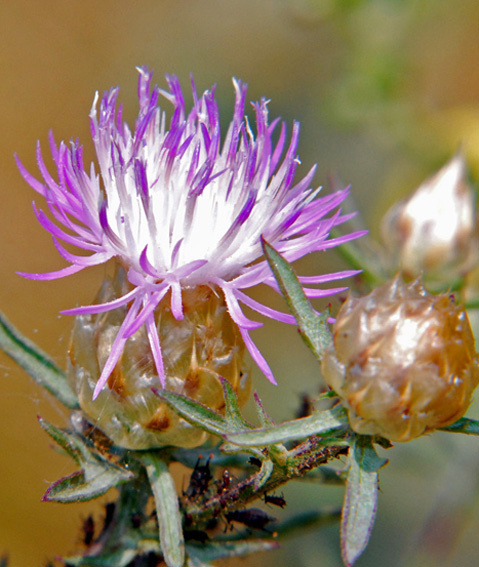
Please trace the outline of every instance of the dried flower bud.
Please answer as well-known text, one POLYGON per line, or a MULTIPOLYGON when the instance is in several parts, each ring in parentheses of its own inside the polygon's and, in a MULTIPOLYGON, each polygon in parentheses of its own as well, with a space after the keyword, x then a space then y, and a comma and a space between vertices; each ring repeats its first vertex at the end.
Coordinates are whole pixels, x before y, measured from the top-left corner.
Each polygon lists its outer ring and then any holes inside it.
POLYGON ((429 295, 420 283, 416 282, 406 285, 397 278, 376 289, 367 296, 359 298, 349 297, 340 310, 334 326, 334 346, 327 351, 322 361, 322 369, 325 380, 340 396, 348 410, 351 426, 357 433, 382 436, 392 441, 408 441, 436 428, 451 424, 463 415, 469 406, 472 392, 479 383, 479 369, 473 336, 466 312, 455 305, 448 295, 429 295))
POLYGON ((460 277, 473 266, 473 254, 477 246, 477 234, 474 195, 466 179, 466 170, 463 155, 459 153, 437 173, 421 185, 409 198, 394 205, 386 214, 381 225, 381 232, 384 243, 391 256, 395 271, 399 267, 407 278, 413 278, 423 273, 425 278, 451 282, 451 276, 460 277))
MULTIPOLYGON (((185 447, 198 446, 206 440, 206 434, 181 418, 164 404, 153 392, 153 386, 161 389, 146 330, 144 325, 127 340, 122 353, 105 387, 93 401, 93 391, 127 310, 127 306, 95 315, 80 315, 76 319, 70 351, 69 377, 78 394, 81 407, 85 414, 118 445, 131 449, 145 449, 169 445, 185 447)), ((247 401, 250 390, 250 375, 242 370, 245 346, 238 328, 229 315, 222 295, 206 285, 184 290, 182 294, 184 318, 178 322, 172 314, 169 300, 165 297, 156 310, 156 320, 162 347, 165 370, 165 388, 187 396, 219 412, 225 406, 220 376, 228 380, 236 392, 241 406, 247 401)), ((110 301, 129 291, 123 269, 118 271, 113 281, 106 280, 97 302, 110 301)))

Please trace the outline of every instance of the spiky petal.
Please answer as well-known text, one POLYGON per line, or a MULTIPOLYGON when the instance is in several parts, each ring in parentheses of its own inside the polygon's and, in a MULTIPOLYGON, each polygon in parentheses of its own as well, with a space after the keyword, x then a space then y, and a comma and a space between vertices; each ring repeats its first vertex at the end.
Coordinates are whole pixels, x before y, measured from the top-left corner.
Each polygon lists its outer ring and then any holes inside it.
MULTIPOLYGON (((37 158, 43 181, 36 180, 17 159, 20 171, 28 183, 44 197, 54 220, 34 206, 35 213, 42 226, 52 234, 55 246, 70 265, 58 272, 21 275, 40 280, 59 278, 115 258, 127 269, 131 290, 123 296, 104 304, 80 307, 63 312, 76 315, 100 313, 128 304, 128 313, 119 331, 94 392, 95 398, 105 384, 119 357, 126 340, 142 326, 146 326, 160 381, 164 381, 161 347, 154 321, 155 307, 170 292, 172 313, 177 320, 183 319, 182 290, 201 285, 217 286, 223 292, 230 315, 237 325, 253 358, 270 381, 275 382, 271 370, 249 335, 249 331, 262 325, 243 315, 241 303, 266 316, 285 322, 295 323, 290 315, 280 313, 249 298, 242 290, 263 283, 276 289, 275 281, 262 254, 260 239, 261 235, 291 262, 311 252, 327 249, 361 235, 356 233, 333 239, 328 237, 331 229, 348 218, 339 214, 338 207, 348 194, 346 189, 318 199, 319 189, 309 188, 316 168, 294 185, 293 180, 298 162, 296 153, 300 126, 294 122, 291 138, 287 144, 285 127, 282 123, 277 141, 273 143, 273 134, 280 120, 269 123, 266 99, 253 104, 256 126, 256 135, 244 117, 246 85, 234 79, 235 102, 233 118, 222 143, 218 108, 212 88, 199 98, 192 80, 194 106, 187 114, 179 80, 174 76, 167 76, 168 91, 151 85, 151 73, 144 67, 139 72, 139 112, 133 132, 123 120, 121 108, 117 109, 118 87, 106 92, 100 100, 97 92, 90 115, 92 136, 99 165, 99 174, 92 163, 89 174, 84 170, 81 147, 77 142, 56 144, 50 136, 52 156, 58 171, 58 181, 49 174, 38 145, 37 158), (160 96, 172 103, 174 110, 169 126, 159 104, 160 96), (68 251, 60 241, 86 251, 88 255, 77 255, 68 251)), ((321 283, 349 276, 356 272, 347 271, 308 279, 304 283, 321 283)), ((310 297, 330 295, 345 288, 322 290, 305 288, 310 297)))

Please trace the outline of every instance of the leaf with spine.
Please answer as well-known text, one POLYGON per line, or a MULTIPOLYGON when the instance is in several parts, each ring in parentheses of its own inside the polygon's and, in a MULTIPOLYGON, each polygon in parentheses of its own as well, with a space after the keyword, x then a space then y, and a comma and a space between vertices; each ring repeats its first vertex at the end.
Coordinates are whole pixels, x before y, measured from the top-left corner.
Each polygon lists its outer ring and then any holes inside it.
POLYGON ((329 317, 329 313, 319 314, 314 310, 301 285, 291 265, 269 244, 262 237, 262 245, 264 254, 275 277, 279 287, 291 311, 295 317, 298 324, 301 336, 307 345, 318 359, 321 360, 323 351, 332 343, 332 336, 327 323, 329 317))
MULTIPOLYGON (((232 422, 209 408, 190 398, 167 390, 153 389, 157 396, 161 398, 169 407, 188 422, 209 433, 226 439, 228 432, 240 430, 245 426, 252 427, 242 418, 234 418, 232 422)), ((225 453, 237 453, 240 449, 235 443, 224 443, 221 447, 221 451, 225 453)), ((264 456, 258 449, 250 448, 248 452, 264 461, 264 456)), ((230 408, 231 414, 235 411, 230 408)))
MULTIPOLYGON (((237 404, 237 397, 228 381, 222 379, 225 401, 225 417, 190 398, 165 390, 154 390, 157 395, 174 411, 189 422, 211 434, 225 438, 229 432, 243 431, 245 427, 252 428, 250 424, 243 419, 237 404)), ((273 462, 264 456, 262 452, 254 448, 248 448, 248 452, 262 460, 262 466, 255 479, 255 485, 257 489, 264 484, 269 477, 273 469, 273 462)), ((236 453, 241 449, 234 443, 225 442, 220 449, 226 453, 236 453)))
POLYGON ((75 409, 79 407, 77 396, 71 388, 63 371, 55 365, 48 355, 44 352, 31 341, 22 335, 8 320, 1 312, 0 315, 0 348, 27 372, 39 385, 43 387, 53 395, 68 408, 75 409))
POLYGON ((353 449, 350 453, 349 468, 342 514, 341 527, 341 545, 342 557, 346 567, 352 566, 364 550, 368 542, 374 522, 377 508, 378 484, 378 470, 387 463, 387 459, 381 459, 377 454, 372 444, 370 436, 356 436, 354 442, 353 449))
POLYGON ((240 557, 263 551, 266 551, 280 547, 278 542, 265 539, 255 539, 251 540, 232 541, 216 542, 209 542, 202 545, 191 544, 187 544, 187 552, 189 557, 193 560, 192 565, 197 565, 196 561, 208 564, 213 561, 234 557, 240 557))
POLYGON ((439 431, 444 431, 456 433, 460 433, 472 435, 479 435, 479 421, 472 419, 463 417, 465 418, 461 418, 454 423, 448 426, 440 428, 439 431))
POLYGON ((112 463, 89 447, 77 434, 62 430, 57 428, 43 419, 39 418, 41 426, 75 461, 81 467, 81 471, 76 472, 53 483, 43 496, 43 500, 66 503, 91 500, 103 494, 120 483, 128 481, 133 477, 132 473, 119 466, 112 463))
POLYGON ((242 415, 239 408, 236 394, 231 385, 226 379, 220 377, 220 379, 223 389, 225 404, 225 417, 229 430, 240 431, 248 428, 252 428, 252 425, 245 420, 242 415))
POLYGON ((274 427, 275 423, 266 411, 261 400, 255 391, 254 396, 255 404, 258 416, 262 427, 274 427))
POLYGON ((155 388, 153 390, 157 396, 182 418, 209 433, 221 437, 225 436, 230 430, 227 420, 221 415, 215 412, 209 408, 190 398, 164 389, 159 389, 155 388))
POLYGON ((145 467, 152 490, 158 519, 160 544, 167 567, 183 567, 185 560, 185 547, 178 498, 175 485, 167 464, 158 453, 146 452, 138 456, 145 467))
POLYGON ((343 408, 339 406, 330 410, 318 411, 307 417, 281 423, 272 427, 262 428, 236 433, 231 433, 226 436, 229 442, 242 446, 254 447, 265 446, 303 439, 313 435, 326 436, 337 435, 348 430, 349 426, 347 415, 343 408))

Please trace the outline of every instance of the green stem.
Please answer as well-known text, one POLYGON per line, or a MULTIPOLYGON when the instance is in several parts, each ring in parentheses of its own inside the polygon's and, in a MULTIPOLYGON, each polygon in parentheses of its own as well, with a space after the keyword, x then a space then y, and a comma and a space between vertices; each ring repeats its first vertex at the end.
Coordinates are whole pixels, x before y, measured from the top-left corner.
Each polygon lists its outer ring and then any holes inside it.
POLYGON ((195 526, 202 526, 212 519, 217 517, 221 514, 242 508, 252 501, 260 498, 266 493, 271 492, 293 479, 303 477, 311 470, 326 463, 342 454, 347 453, 348 447, 342 444, 328 446, 324 446, 318 438, 312 436, 289 452, 289 457, 284 465, 275 464, 272 474, 266 482, 258 489, 255 484, 256 475, 251 476, 228 489, 200 503, 195 502, 186 504, 183 509, 184 516, 188 518, 188 522, 195 526))

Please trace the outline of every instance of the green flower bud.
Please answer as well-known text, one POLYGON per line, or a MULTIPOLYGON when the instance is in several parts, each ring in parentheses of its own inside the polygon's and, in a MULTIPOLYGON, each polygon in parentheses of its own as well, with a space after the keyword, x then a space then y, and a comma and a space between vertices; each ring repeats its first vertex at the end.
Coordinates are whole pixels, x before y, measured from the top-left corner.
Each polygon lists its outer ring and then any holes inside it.
MULTIPOLYGON (((143 326, 127 340, 121 355, 105 387, 93 401, 93 391, 127 310, 125 307, 94 315, 81 315, 76 318, 70 350, 69 378, 79 397, 81 408, 88 418, 118 445, 130 449, 145 449, 170 445, 184 447, 194 447, 202 444, 208 435, 182 419, 156 396, 152 388, 161 388, 146 331, 143 326)), ((158 307, 155 314, 164 360, 166 389, 188 396, 216 411, 221 411, 225 405, 220 377, 227 379, 236 392, 241 406, 247 401, 250 391, 250 373, 242 370, 245 347, 240 332, 228 313, 223 296, 214 288, 201 286, 182 290, 184 319, 178 322, 171 313, 169 297, 165 297, 158 307)), ((113 300, 128 291, 128 283, 123 270, 119 269, 113 281, 106 280, 97 299, 101 303, 113 300)))
POLYGON ((348 410, 351 427, 359 434, 379 435, 392 441, 408 441, 436 428, 447 426, 463 416, 470 404, 472 392, 479 383, 479 366, 472 332, 466 312, 454 304, 450 296, 444 294, 436 296, 430 295, 418 281, 407 285, 397 278, 376 289, 366 297, 349 297, 340 310, 333 328, 334 335, 333 346, 326 352, 322 362, 322 370, 325 380, 339 395, 348 410))

